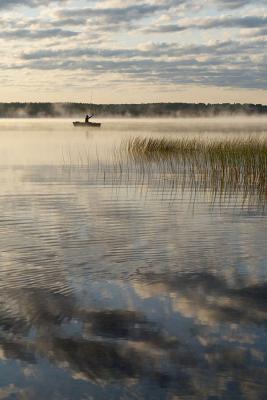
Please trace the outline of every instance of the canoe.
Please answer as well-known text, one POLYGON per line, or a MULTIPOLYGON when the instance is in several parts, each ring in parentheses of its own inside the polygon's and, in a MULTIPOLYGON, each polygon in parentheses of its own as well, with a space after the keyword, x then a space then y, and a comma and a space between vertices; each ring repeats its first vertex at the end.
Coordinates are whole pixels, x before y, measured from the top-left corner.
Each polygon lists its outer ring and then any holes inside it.
POLYGON ((77 122, 73 122, 74 127, 101 127, 101 123, 86 122, 82 122, 76 121, 77 122))

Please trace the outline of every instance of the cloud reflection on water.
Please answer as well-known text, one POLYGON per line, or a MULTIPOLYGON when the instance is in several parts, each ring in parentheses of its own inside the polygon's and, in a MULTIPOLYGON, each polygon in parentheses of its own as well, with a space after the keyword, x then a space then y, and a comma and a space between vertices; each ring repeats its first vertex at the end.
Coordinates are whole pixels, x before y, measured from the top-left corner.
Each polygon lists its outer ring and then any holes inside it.
MULTIPOLYGON (((238 393, 236 398, 250 399, 257 395, 260 399, 266 392, 265 344, 260 342, 266 333, 267 322, 265 285, 230 288, 224 280, 211 274, 170 275, 166 274, 139 275, 137 279, 126 288, 113 281, 109 308, 98 310, 90 304, 81 307, 79 300, 75 295, 64 295, 43 290, 9 291, 2 293, 5 304, 9 304, 9 300, 13 298, 13 308, 5 309, 1 306, 0 326, 1 330, 1 350, 2 360, 18 360, 29 365, 34 364, 36 369, 43 368, 40 359, 47 359, 49 363, 67 371, 74 380, 81 380, 108 391, 114 382, 121 382, 134 390, 141 390, 143 385, 149 384, 151 388, 162 390, 161 398, 169 398, 168 394, 208 399, 218 388, 221 395, 232 394, 231 384, 235 386, 238 393), (121 295, 121 309, 114 308, 114 296, 121 295), (209 380, 203 389, 203 378, 208 374, 209 380)), ((106 283, 101 281, 99 286, 108 291, 106 283)), ((94 291, 93 285, 87 289, 94 291)), ((33 377, 30 383, 35 386, 33 377)))

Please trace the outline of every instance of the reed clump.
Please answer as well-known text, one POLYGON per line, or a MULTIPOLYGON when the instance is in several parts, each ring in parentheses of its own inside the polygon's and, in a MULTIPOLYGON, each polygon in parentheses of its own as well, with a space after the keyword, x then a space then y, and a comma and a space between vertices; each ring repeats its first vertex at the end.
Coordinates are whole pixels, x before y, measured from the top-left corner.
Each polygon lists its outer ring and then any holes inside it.
POLYGON ((250 137, 242 139, 241 138, 214 140, 203 140, 196 138, 180 138, 176 139, 160 138, 146 138, 137 137, 129 139, 126 143, 126 147, 129 153, 134 156, 157 157, 167 157, 172 154, 183 157, 189 156, 194 157, 204 156, 211 160, 215 156, 218 160, 222 159, 222 160, 246 162, 259 161, 260 158, 266 162, 267 152, 267 139, 255 138, 250 137))
POLYGON ((221 193, 236 193, 241 191, 246 195, 255 195, 265 202, 267 198, 267 138, 237 138, 213 140, 205 140, 197 138, 179 138, 175 139, 165 138, 146 138, 136 137, 130 139, 122 144, 121 151, 126 152, 127 156, 129 162, 138 165, 144 173, 149 170, 154 166, 163 174, 171 174, 181 180, 182 176, 183 185, 194 185, 194 189, 211 189, 215 192, 221 193))

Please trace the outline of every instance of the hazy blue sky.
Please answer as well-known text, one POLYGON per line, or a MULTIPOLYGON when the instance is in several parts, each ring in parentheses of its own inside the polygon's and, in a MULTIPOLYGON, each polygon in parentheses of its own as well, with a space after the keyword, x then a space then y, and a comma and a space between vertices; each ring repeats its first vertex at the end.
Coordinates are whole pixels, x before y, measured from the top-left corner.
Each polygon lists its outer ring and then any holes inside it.
POLYGON ((208 102, 267 102, 267 0, 70 0, 0 0, 0 48, 1 88, 0 101, 76 101, 115 102, 199 101, 208 102))

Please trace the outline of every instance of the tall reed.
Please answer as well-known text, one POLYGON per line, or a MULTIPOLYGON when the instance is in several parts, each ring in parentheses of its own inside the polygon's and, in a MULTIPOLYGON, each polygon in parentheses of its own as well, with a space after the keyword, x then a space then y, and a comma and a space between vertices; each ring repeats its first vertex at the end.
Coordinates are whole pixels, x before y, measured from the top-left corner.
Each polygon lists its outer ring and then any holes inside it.
POLYGON ((117 157, 119 161, 121 171, 125 162, 128 170, 133 163, 138 174, 151 174, 152 169, 166 176, 171 176, 184 186, 189 186, 195 190, 211 190, 215 193, 222 195, 226 194, 231 195, 240 193, 244 196, 254 196, 264 204, 267 200, 267 138, 238 138, 214 140, 205 140, 197 138, 180 138, 176 139, 164 138, 146 138, 136 137, 123 142, 117 157))

